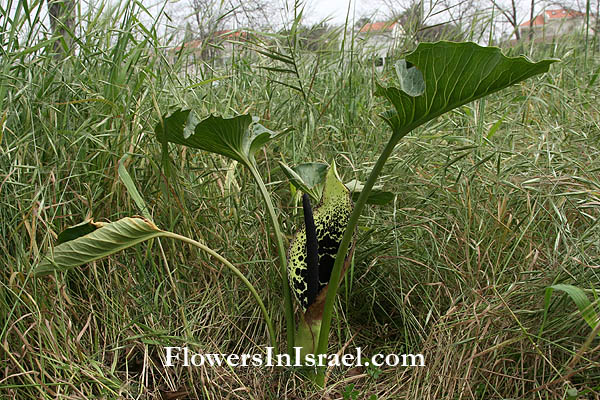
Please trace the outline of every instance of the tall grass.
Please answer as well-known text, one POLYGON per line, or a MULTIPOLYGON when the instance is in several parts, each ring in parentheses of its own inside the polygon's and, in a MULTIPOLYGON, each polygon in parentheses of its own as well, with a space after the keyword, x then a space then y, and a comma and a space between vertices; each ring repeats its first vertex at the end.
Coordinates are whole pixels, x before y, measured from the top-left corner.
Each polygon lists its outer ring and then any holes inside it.
MULTIPOLYGON (((249 111, 273 130, 294 129, 256 157, 282 214, 282 227, 289 236, 302 221, 277 162, 335 161, 345 179, 364 179, 389 135, 378 115, 386 106, 370 94, 376 79, 392 79, 393 70, 380 71, 355 53, 351 57, 329 46, 317 53, 295 48, 296 75, 284 75, 260 68, 280 64, 240 46, 231 63, 222 67, 190 58, 167 51, 179 43, 165 43, 155 22, 144 22, 142 4, 128 1, 79 11, 73 48, 58 56, 39 11, 42 3, 11 2, 2 14, 0 72, 0 313, 0 396, 19 399, 42 398, 321 398, 321 394, 293 370, 261 368, 164 368, 162 346, 189 345, 193 350, 211 353, 260 353, 269 340, 260 312, 236 278, 195 250, 165 242, 139 245, 129 251, 52 278, 34 280, 30 273, 61 230, 90 216, 103 221, 140 213, 119 179, 117 168, 123 153, 132 154, 126 163, 158 226, 204 241, 236 264, 258 288, 275 321, 281 341, 285 335, 275 250, 257 188, 246 171, 220 157, 175 149, 169 154, 174 177, 163 176, 160 147, 152 136, 157 119, 173 107, 192 107, 200 117, 213 112, 228 115, 249 111), (278 82, 305 87, 305 95, 278 82)), ((339 399, 352 383, 360 398, 544 398, 588 398, 600 398, 599 339, 582 348, 591 332, 568 297, 554 293, 544 322, 544 288, 566 282, 585 289, 597 308, 600 277, 599 212, 600 192, 598 83, 592 78, 600 65, 596 53, 586 52, 579 37, 533 47, 533 58, 552 56, 563 58, 550 73, 490 97, 484 106, 467 105, 413 133, 399 145, 379 182, 398 195, 390 206, 369 208, 362 219, 355 260, 341 291, 330 353, 346 345, 362 347, 365 354, 423 352, 426 368, 338 369, 329 370, 327 396, 339 399)), ((279 51, 288 51, 291 41, 281 36, 279 51)), ((261 46, 272 51, 272 40, 261 46)))

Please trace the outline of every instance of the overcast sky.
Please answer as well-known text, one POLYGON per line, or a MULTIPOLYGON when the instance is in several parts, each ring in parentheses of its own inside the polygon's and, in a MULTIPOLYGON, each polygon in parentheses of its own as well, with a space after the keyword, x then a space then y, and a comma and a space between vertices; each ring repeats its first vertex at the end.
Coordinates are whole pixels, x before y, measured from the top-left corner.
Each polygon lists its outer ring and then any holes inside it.
POLYGON ((349 17, 351 21, 354 13, 355 13, 357 19, 366 14, 370 15, 377 11, 380 5, 380 3, 376 0, 364 1, 366 0, 357 0, 353 1, 347 0, 309 0, 306 6, 308 13, 308 17, 311 22, 317 22, 331 16, 331 23, 340 25, 344 24, 350 2, 350 12, 349 17))

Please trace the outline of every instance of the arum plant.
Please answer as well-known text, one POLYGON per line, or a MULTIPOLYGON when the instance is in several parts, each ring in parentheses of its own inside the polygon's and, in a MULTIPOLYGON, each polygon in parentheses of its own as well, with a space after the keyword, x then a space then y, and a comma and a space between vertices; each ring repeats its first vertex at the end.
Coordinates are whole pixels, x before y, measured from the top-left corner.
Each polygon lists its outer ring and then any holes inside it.
MULTIPOLYGON (((320 203, 313 213, 309 193, 304 193, 302 199, 305 225, 295 235, 290 245, 288 256, 288 271, 291 288, 303 311, 300 318, 296 342, 297 346, 301 348, 300 356, 303 361, 306 354, 313 354, 317 344, 322 320, 325 297, 337 251, 353 208, 350 192, 347 187, 343 185, 337 174, 335 163, 332 163, 326 176, 320 203)), ((344 270, 348 267, 352 254, 351 250, 344 258, 344 270)), ((302 187, 307 187, 303 182, 295 182, 302 187)), ((308 187, 308 192, 314 194, 308 187)))
MULTIPOLYGON (((506 57, 496 48, 482 47, 473 43, 438 42, 421 44, 397 64, 398 86, 376 86, 375 94, 391 102, 392 108, 380 115, 391 129, 391 135, 364 184, 356 181, 342 184, 333 162, 330 167, 317 163, 304 164, 293 169, 282 164, 282 169, 294 186, 301 190, 305 223, 292 240, 289 251, 289 267, 277 214, 266 186, 260 175, 254 155, 261 148, 277 136, 248 115, 225 118, 211 116, 196 124, 189 110, 180 110, 162 119, 155 129, 156 136, 163 147, 163 160, 168 162, 168 142, 218 154, 239 162, 250 171, 264 200, 274 234, 279 260, 287 333, 287 352, 293 355, 296 339, 302 350, 302 354, 326 354, 336 293, 353 254, 354 232, 366 203, 383 204, 393 196, 376 188, 375 183, 398 142, 414 129, 455 108, 547 71, 553 60, 545 60, 535 63, 523 57, 506 57), (296 336, 290 284, 302 310, 298 331, 296 336), (311 201, 320 203, 313 211, 311 201)), ((39 275, 70 268, 95 260, 146 240, 159 237, 178 239, 198 247, 227 266, 248 287, 264 314, 273 347, 277 347, 271 319, 253 286, 235 266, 202 243, 158 228, 147 218, 128 218, 107 224, 100 224, 88 221, 65 232, 59 238, 59 244, 35 271, 39 275)), ((319 366, 315 378, 317 385, 324 386, 325 368, 319 366)), ((168 176, 169 163, 163 162, 168 176)))
MULTIPOLYGON (((291 288, 302 310, 295 342, 300 349, 300 362, 305 361, 308 354, 314 354, 318 341, 323 314, 324 302, 336 254, 353 208, 352 200, 357 198, 364 186, 356 180, 343 184, 337 173, 335 161, 330 166, 320 163, 305 163, 292 168, 280 162, 281 169, 291 182, 293 188, 303 192, 302 201, 304 224, 295 234, 288 251, 288 274, 291 288), (314 210, 310 200, 320 203, 314 210)), ((382 205, 392 200, 393 194, 376 187, 371 191, 366 203, 382 205)), ((352 259, 353 245, 344 260, 342 278, 352 259)))
MULTIPOLYGON (((380 115, 391 129, 390 139, 379 156, 355 204, 339 246, 331 273, 324 305, 316 352, 323 355, 327 352, 329 335, 335 298, 346 259, 360 215, 383 167, 400 139, 418 127, 439 116, 455 108, 520 82, 530 77, 547 71, 554 60, 545 60, 535 63, 523 57, 505 57, 498 48, 484 47, 471 43, 437 42, 439 43, 421 43, 416 49, 397 64, 399 87, 385 87, 377 84, 375 94, 385 98, 394 107, 380 115)), ((325 374, 325 367, 319 367, 316 379, 317 385, 324 386, 325 374)))
POLYGON ((249 170, 257 184, 266 206, 276 243, 279 259, 287 333, 287 354, 292 354, 294 346, 294 318, 292 301, 287 279, 286 266, 286 253, 279 221, 269 193, 256 165, 255 155, 258 150, 278 135, 258 123, 258 120, 246 114, 230 118, 211 116, 193 126, 193 114, 188 110, 178 110, 157 125, 155 131, 157 138, 163 145, 163 163, 166 168, 169 164, 165 160, 168 156, 167 147, 169 142, 222 155, 239 162, 249 170))

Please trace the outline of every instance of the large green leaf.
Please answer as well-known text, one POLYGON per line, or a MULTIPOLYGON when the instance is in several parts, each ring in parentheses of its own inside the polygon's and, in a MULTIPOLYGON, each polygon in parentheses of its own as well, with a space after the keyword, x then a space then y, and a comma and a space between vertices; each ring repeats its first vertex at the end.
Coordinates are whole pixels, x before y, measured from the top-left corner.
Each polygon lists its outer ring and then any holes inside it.
POLYGON ((188 137, 190 133, 190 129, 193 129, 193 125, 194 117, 190 110, 182 110, 180 109, 168 116, 164 116, 155 127, 155 133, 162 146, 162 163, 166 177, 170 179, 171 175, 170 165, 171 165, 168 153, 168 138, 180 136, 188 137))
POLYGON ((190 111, 179 110, 169 117, 163 119, 163 123, 157 125, 155 131, 158 139, 161 143, 170 142, 208 151, 228 157, 246 164, 251 161, 258 150, 277 135, 258 123, 250 115, 246 114, 230 118, 225 118, 212 115, 198 123, 191 131, 187 116, 182 114, 190 111))
POLYGON ((438 116, 455 108, 524 80, 534 75, 548 71, 549 65, 558 60, 545 60, 534 63, 523 57, 505 57, 498 48, 480 46, 474 43, 436 42, 438 43, 422 43, 396 66, 401 88, 377 86, 375 94, 387 98, 395 108, 381 115, 391 126, 395 136, 403 136, 413 129, 438 116))
POLYGON ((59 235, 60 244, 56 246, 50 254, 40 262, 39 266, 34 270, 34 275, 41 276, 57 271, 63 271, 104 257, 149 239, 162 235, 164 232, 157 227, 150 221, 141 217, 129 217, 110 223, 96 223, 90 220, 70 228, 59 235))
POLYGON ((167 116, 163 117, 161 121, 155 126, 155 132, 160 142, 163 143, 170 137, 189 136, 189 130, 193 128, 193 115, 189 109, 185 110, 180 109, 167 116))

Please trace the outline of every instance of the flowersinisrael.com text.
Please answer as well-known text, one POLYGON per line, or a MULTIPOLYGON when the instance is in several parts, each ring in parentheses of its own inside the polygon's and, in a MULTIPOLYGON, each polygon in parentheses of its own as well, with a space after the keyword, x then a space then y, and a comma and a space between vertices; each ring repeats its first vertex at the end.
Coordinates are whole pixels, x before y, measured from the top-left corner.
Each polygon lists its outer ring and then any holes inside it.
MULTIPOLYGON (((294 358, 287 354, 275 354, 272 347, 265 347, 265 354, 226 354, 204 353, 194 353, 186 347, 164 347, 165 353, 164 366, 169 367, 180 365, 186 367, 197 367, 201 366, 214 367, 229 365, 233 367, 264 366, 270 367, 275 366, 281 367, 302 366, 301 359, 301 347, 295 347, 294 358)), ((425 360, 423 354, 376 354, 369 358, 364 355, 361 348, 357 346, 355 354, 349 353, 341 355, 335 354, 329 355, 325 354, 317 355, 310 354, 306 356, 304 366, 312 367, 333 366, 341 366, 350 367, 371 365, 377 367, 384 366, 421 367, 425 366, 425 360)))

